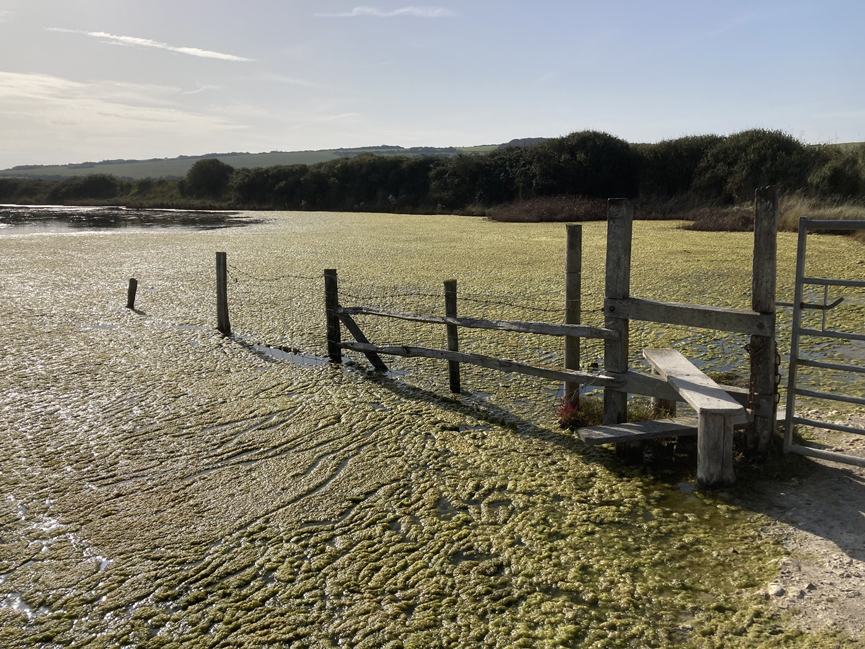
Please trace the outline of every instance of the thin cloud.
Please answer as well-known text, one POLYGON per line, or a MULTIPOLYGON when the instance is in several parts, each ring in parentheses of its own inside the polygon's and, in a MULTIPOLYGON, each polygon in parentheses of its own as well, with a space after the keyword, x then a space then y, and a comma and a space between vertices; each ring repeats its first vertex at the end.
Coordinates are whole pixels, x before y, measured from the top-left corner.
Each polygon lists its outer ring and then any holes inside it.
POLYGON ((13 11, 0 11, 0 23, 6 22, 7 21, 13 16, 15 12, 13 11))
POLYGON ((122 151, 148 151, 150 156, 165 155, 159 151, 182 145, 190 149, 209 150, 213 143, 250 130, 241 116, 237 119, 217 114, 210 108, 205 112, 188 110, 179 100, 180 90, 176 87, 104 81, 81 82, 42 74, 9 73, 0 71, 0 113, 4 120, 4 138, 0 161, 15 164, 36 160, 89 159, 105 157, 130 157, 122 151))
POLYGON ((222 89, 218 86, 208 85, 204 85, 195 90, 182 92, 181 95, 193 95, 210 90, 217 90, 222 89))
POLYGON ((314 89, 320 89, 329 88, 326 85, 309 81, 301 78, 291 77, 270 73, 261 73, 256 77, 263 80, 304 87, 314 89))
POLYGON ((443 7, 423 6, 409 6, 391 10, 383 10, 379 8, 367 6, 358 6, 348 12, 315 14, 316 16, 332 18, 351 17, 369 16, 387 18, 387 17, 408 16, 422 18, 436 18, 453 17, 457 15, 454 11, 443 7))
POLYGON ((240 62, 249 62, 253 59, 191 47, 178 47, 149 39, 127 36, 121 36, 103 32, 91 32, 52 27, 45 30, 55 32, 81 34, 102 39, 115 44, 144 47, 149 47, 166 50, 198 57, 240 62))

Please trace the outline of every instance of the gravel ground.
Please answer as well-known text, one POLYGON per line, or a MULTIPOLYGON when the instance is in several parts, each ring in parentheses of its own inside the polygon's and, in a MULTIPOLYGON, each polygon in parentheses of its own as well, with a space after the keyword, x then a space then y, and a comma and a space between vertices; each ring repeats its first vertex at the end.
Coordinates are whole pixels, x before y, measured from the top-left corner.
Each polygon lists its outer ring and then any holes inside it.
MULTIPOLYGON (((739 502, 749 508, 766 514, 777 522, 763 528, 762 533, 782 543, 791 555, 777 560, 779 574, 763 591, 765 597, 780 610, 790 613, 795 623, 804 630, 811 631, 829 628, 839 628, 860 639, 865 638, 865 468, 814 458, 802 458, 794 477, 766 480, 750 493, 740 495, 739 502)), ((809 428, 806 432, 810 446, 865 458, 865 437, 809 428)), ((865 428, 865 413, 841 414, 831 411, 804 410, 798 413, 814 420, 833 419, 843 424, 865 428)))

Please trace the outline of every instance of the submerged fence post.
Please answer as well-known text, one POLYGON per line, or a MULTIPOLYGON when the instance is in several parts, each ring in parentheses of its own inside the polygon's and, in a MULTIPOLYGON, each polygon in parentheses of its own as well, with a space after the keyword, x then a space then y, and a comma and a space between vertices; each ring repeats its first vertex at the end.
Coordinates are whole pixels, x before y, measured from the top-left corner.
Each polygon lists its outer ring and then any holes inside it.
MULTIPOLYGON (((565 298, 566 302, 565 317, 565 324, 581 324, 581 264, 582 242, 582 226, 578 224, 567 224, 565 298)), ((581 343, 579 337, 565 336, 565 369, 574 370, 580 370, 581 343)), ((564 387, 564 399, 566 403, 571 403, 579 409, 579 391, 580 387, 579 383, 565 382, 564 387)))
POLYGON ((127 297, 127 303, 126 307, 129 309, 134 310, 134 307, 137 289, 137 280, 134 278, 130 278, 129 281, 127 297))
POLYGON ((747 449, 750 456, 764 461, 768 454, 771 437, 776 426, 777 402, 776 361, 775 318, 778 210, 777 188, 773 185, 756 189, 752 291, 752 310, 764 314, 772 314, 772 330, 761 336, 751 336, 749 347, 751 366, 751 388, 748 403, 754 415, 753 424, 747 435, 747 449))
POLYGON ((337 273, 337 269, 328 269, 324 270, 325 290, 326 325, 327 333, 327 348, 329 360, 334 363, 340 364, 342 359, 340 346, 341 340, 340 320, 337 311, 339 304, 337 273))
POLYGON ((217 328, 223 335, 228 336, 231 334, 231 328, 229 320, 229 315, 227 295, 227 257, 225 252, 216 252, 216 259, 217 317, 217 328))
MULTIPOLYGON (((605 298, 629 299, 633 211, 631 203, 626 199, 608 199, 608 214, 605 288, 605 298)), ((620 335, 614 340, 604 340, 604 364, 606 372, 622 373, 628 371, 629 341, 629 320, 615 314, 615 306, 605 304, 605 327, 615 331, 620 335)), ((627 420, 627 393, 608 388, 604 389, 604 410, 603 423, 607 425, 623 423, 627 420)), ((625 457, 642 456, 642 442, 622 442, 615 445, 617 454, 625 457)))
MULTIPOLYGON (((457 317, 457 280, 449 280, 444 282, 445 304, 445 313, 446 317, 457 317)), ((460 373, 459 363, 455 361, 448 361, 449 379, 449 385, 451 392, 458 394, 461 392, 460 373)), ((458 335, 458 325, 446 324, 447 332, 447 345, 448 351, 459 352, 458 335)))

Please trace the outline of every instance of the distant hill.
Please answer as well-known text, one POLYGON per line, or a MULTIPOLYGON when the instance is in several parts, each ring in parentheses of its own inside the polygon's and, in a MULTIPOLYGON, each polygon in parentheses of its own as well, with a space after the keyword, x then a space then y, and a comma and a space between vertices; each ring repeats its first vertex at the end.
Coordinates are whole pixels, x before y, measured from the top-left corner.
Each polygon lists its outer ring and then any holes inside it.
POLYGON ((530 138, 514 139, 506 143, 501 145, 501 148, 514 147, 524 147, 531 146, 542 143, 550 139, 548 138, 537 137, 539 138, 530 138))
POLYGON ((142 160, 110 160, 62 165, 23 165, 0 171, 0 177, 55 179, 99 173, 112 175, 125 179, 161 178, 184 177, 195 162, 205 158, 217 158, 235 168, 250 168, 300 164, 313 164, 368 153, 387 156, 436 156, 453 157, 462 153, 485 153, 496 149, 500 145, 483 145, 471 147, 417 147, 407 148, 389 145, 367 147, 288 152, 274 151, 267 153, 216 153, 197 156, 142 160))

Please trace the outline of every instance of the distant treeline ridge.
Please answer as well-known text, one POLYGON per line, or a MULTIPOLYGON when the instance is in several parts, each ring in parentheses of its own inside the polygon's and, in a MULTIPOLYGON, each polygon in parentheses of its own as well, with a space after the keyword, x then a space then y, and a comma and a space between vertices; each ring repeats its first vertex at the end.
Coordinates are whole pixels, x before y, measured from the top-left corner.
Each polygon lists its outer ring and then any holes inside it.
POLYGON ((484 154, 464 154, 449 158, 437 156, 389 157, 367 154, 315 164, 236 169, 214 157, 197 161, 184 179, 124 180, 100 173, 54 181, 0 177, 0 203, 109 203, 136 206, 204 206, 253 209, 416 212, 471 210, 547 196, 623 197, 693 207, 699 205, 732 205, 752 200, 756 187, 777 183, 782 192, 799 192, 815 198, 865 198, 865 146, 808 145, 783 132, 757 129, 726 136, 706 135, 685 137, 652 144, 632 144, 603 132, 584 131, 532 145, 503 147, 484 154))

